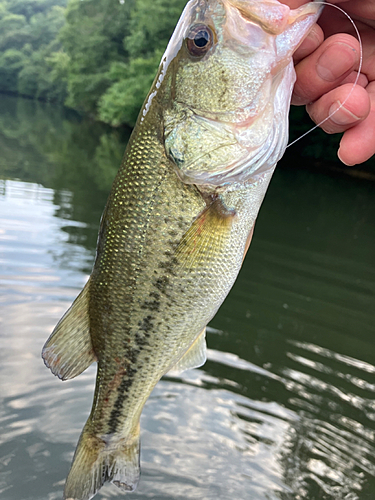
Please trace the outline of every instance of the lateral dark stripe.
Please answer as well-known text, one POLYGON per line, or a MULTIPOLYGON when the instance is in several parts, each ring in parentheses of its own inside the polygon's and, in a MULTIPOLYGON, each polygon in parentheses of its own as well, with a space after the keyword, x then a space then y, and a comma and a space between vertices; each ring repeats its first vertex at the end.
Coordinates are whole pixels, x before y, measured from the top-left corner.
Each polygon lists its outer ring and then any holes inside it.
POLYGON ((161 303, 161 296, 163 295, 168 299, 168 291, 170 283, 170 276, 174 274, 174 270, 178 262, 171 251, 168 261, 159 262, 159 268, 163 268, 168 271, 168 275, 163 275, 157 279, 152 284, 154 290, 150 292, 147 299, 139 306, 145 315, 138 323, 138 330, 135 335, 136 347, 131 348, 127 345, 125 346, 125 358, 127 361, 126 372, 123 379, 117 389, 117 397, 110 415, 108 422, 108 433, 115 433, 122 423, 122 417, 123 407, 129 396, 130 389, 134 381, 137 370, 136 366, 139 354, 149 343, 149 339, 154 328, 156 319, 155 313, 159 312, 161 303))

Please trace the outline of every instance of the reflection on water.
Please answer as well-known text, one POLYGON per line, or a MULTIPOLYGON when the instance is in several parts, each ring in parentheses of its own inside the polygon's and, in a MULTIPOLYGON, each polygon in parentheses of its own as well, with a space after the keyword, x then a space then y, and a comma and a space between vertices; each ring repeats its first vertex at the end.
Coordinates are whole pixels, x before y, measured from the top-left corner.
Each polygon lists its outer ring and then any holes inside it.
POLYGON ((98 124, 87 121, 83 121, 59 108, 29 100, 0 96, 0 178, 17 179, 38 183, 53 190, 54 202, 56 206, 56 214, 65 220, 75 220, 85 223, 86 227, 79 230, 67 226, 64 230, 69 236, 70 241, 83 244, 94 252, 96 245, 98 223, 112 182, 121 160, 129 132, 109 130, 98 124), (79 204, 78 200, 85 201, 79 204))
MULTIPOLYGON (((375 203, 372 184, 284 168, 278 168, 258 220, 255 237, 239 279, 208 330, 208 361, 204 367, 161 380, 152 394, 142 416, 142 478, 137 491, 125 497, 160 500, 214 499, 289 500, 367 500, 375 497, 375 348, 374 344, 375 296, 375 203)), ((20 100, 0 98, 0 144, 3 153, 0 168, 0 492, 2 500, 60 500, 75 445, 91 405, 95 374, 95 365, 74 380, 62 383, 50 374, 40 359, 40 349, 54 326, 87 279, 94 255, 97 226, 107 191, 123 149, 119 135, 81 123, 55 109, 20 100)), ((105 486, 97 499, 121 498, 115 487, 105 486)))

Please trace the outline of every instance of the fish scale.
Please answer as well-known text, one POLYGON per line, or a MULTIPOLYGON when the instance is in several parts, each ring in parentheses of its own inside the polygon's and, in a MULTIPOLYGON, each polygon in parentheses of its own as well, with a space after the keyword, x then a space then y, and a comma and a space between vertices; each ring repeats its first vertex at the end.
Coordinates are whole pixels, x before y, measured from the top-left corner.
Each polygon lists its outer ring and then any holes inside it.
MULTIPOLYGON (((189 285, 206 276, 208 269, 212 274, 212 263, 202 256, 203 267, 192 270, 179 264, 174 255, 181 238, 206 206, 202 196, 193 185, 182 187, 158 140, 158 130, 154 131, 153 139, 149 130, 145 135, 139 134, 134 141, 115 182, 116 188, 110 197, 106 210, 106 223, 98 244, 107 250, 98 256, 89 282, 90 308, 90 330, 99 365, 97 384, 99 388, 94 402, 95 412, 90 417, 100 425, 95 431, 110 434, 115 432, 120 421, 125 435, 129 430, 126 422, 138 424, 134 414, 139 413, 150 392, 161 375, 183 354, 208 321, 199 314, 189 314, 192 301, 203 300, 199 296, 203 290, 189 292, 189 285), (128 370, 131 365, 132 372, 123 373, 121 383, 114 390, 113 383, 120 371, 128 370), (116 363, 108 353, 116 352, 122 363, 116 363), (122 250, 129 240, 137 242, 130 249, 122 250), (161 282, 167 283, 163 294, 157 284, 161 282), (136 377, 147 362, 149 369, 136 377), (111 390, 109 401, 105 402, 108 393, 106 389, 109 384, 111 390), (172 199, 168 200, 168 193, 176 193, 172 199), (103 417, 108 419, 107 425, 103 425, 103 417), (140 206, 139 198, 147 203, 140 206), (95 411, 101 414, 97 420, 95 411)), ((219 281, 226 278, 221 269, 215 278, 219 281)), ((151 113, 147 118, 152 124, 156 121, 151 113)))
POLYGON ((77 376, 96 360, 98 367, 93 406, 79 440, 65 487, 64 498, 68 500, 90 500, 107 480, 125 491, 134 491, 139 479, 139 422, 143 407, 156 383, 166 372, 201 366, 206 358, 205 327, 215 314, 234 283, 251 239, 256 218, 277 161, 285 149, 287 138, 287 112, 295 76, 292 59, 293 52, 317 18, 320 8, 309 4, 293 11, 274 0, 266 0, 273 13, 270 18, 260 0, 191 0, 185 9, 164 55, 157 75, 131 137, 120 169, 114 182, 100 225, 96 259, 92 273, 83 290, 60 321, 45 345, 42 354, 46 365, 63 380, 77 376))

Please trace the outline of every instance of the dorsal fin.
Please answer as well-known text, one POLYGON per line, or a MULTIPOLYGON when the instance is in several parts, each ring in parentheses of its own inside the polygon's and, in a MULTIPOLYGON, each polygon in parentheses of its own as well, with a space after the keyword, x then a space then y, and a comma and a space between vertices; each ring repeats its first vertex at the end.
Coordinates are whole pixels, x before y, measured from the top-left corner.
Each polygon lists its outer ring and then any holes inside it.
POLYGON ((42 351, 42 357, 47 367, 51 369, 52 373, 64 380, 73 378, 81 373, 97 359, 93 349, 89 328, 88 303, 88 282, 82 291, 65 314, 61 319, 45 344, 42 351))

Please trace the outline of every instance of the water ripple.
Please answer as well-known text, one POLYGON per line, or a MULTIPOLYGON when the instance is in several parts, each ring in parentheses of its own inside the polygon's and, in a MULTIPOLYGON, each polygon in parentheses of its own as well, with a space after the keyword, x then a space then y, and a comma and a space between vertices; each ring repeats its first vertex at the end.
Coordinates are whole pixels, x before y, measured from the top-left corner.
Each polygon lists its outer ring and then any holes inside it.
MULTIPOLYGON (((335 259, 289 245, 278 247, 262 240, 259 247, 265 260, 258 283, 255 271, 245 273, 224 305, 216 324, 220 329, 208 328, 208 362, 201 369, 187 371, 177 377, 166 377, 156 386, 142 413, 142 480, 139 489, 128 498, 162 500, 218 499, 285 500, 362 500, 375 496, 375 387, 367 334, 370 330, 368 305, 373 297, 372 269, 365 263, 352 264, 347 258, 335 259), (360 339, 351 333, 353 324, 365 332, 360 339), (296 283, 301 277, 310 284, 302 292, 296 283), (355 301, 350 302, 349 292, 354 282, 357 290, 355 301), (286 268, 285 281, 275 271, 286 268), (298 273, 294 282, 290 277, 292 272, 298 273)), ((59 498, 79 434, 90 409, 95 380, 95 364, 75 380, 63 383, 49 373, 40 357, 41 347, 55 325, 87 279, 86 267, 93 254, 82 245, 81 237, 88 225, 69 219, 74 199, 67 190, 56 204, 56 192, 38 185, 6 180, 0 200, 1 217, 0 242, 0 428, 0 493, 5 500, 55 500, 59 498), (76 228, 77 234, 71 234, 66 228, 76 228)), ((108 486, 97 496, 98 500, 121 496, 117 490, 108 486)))

